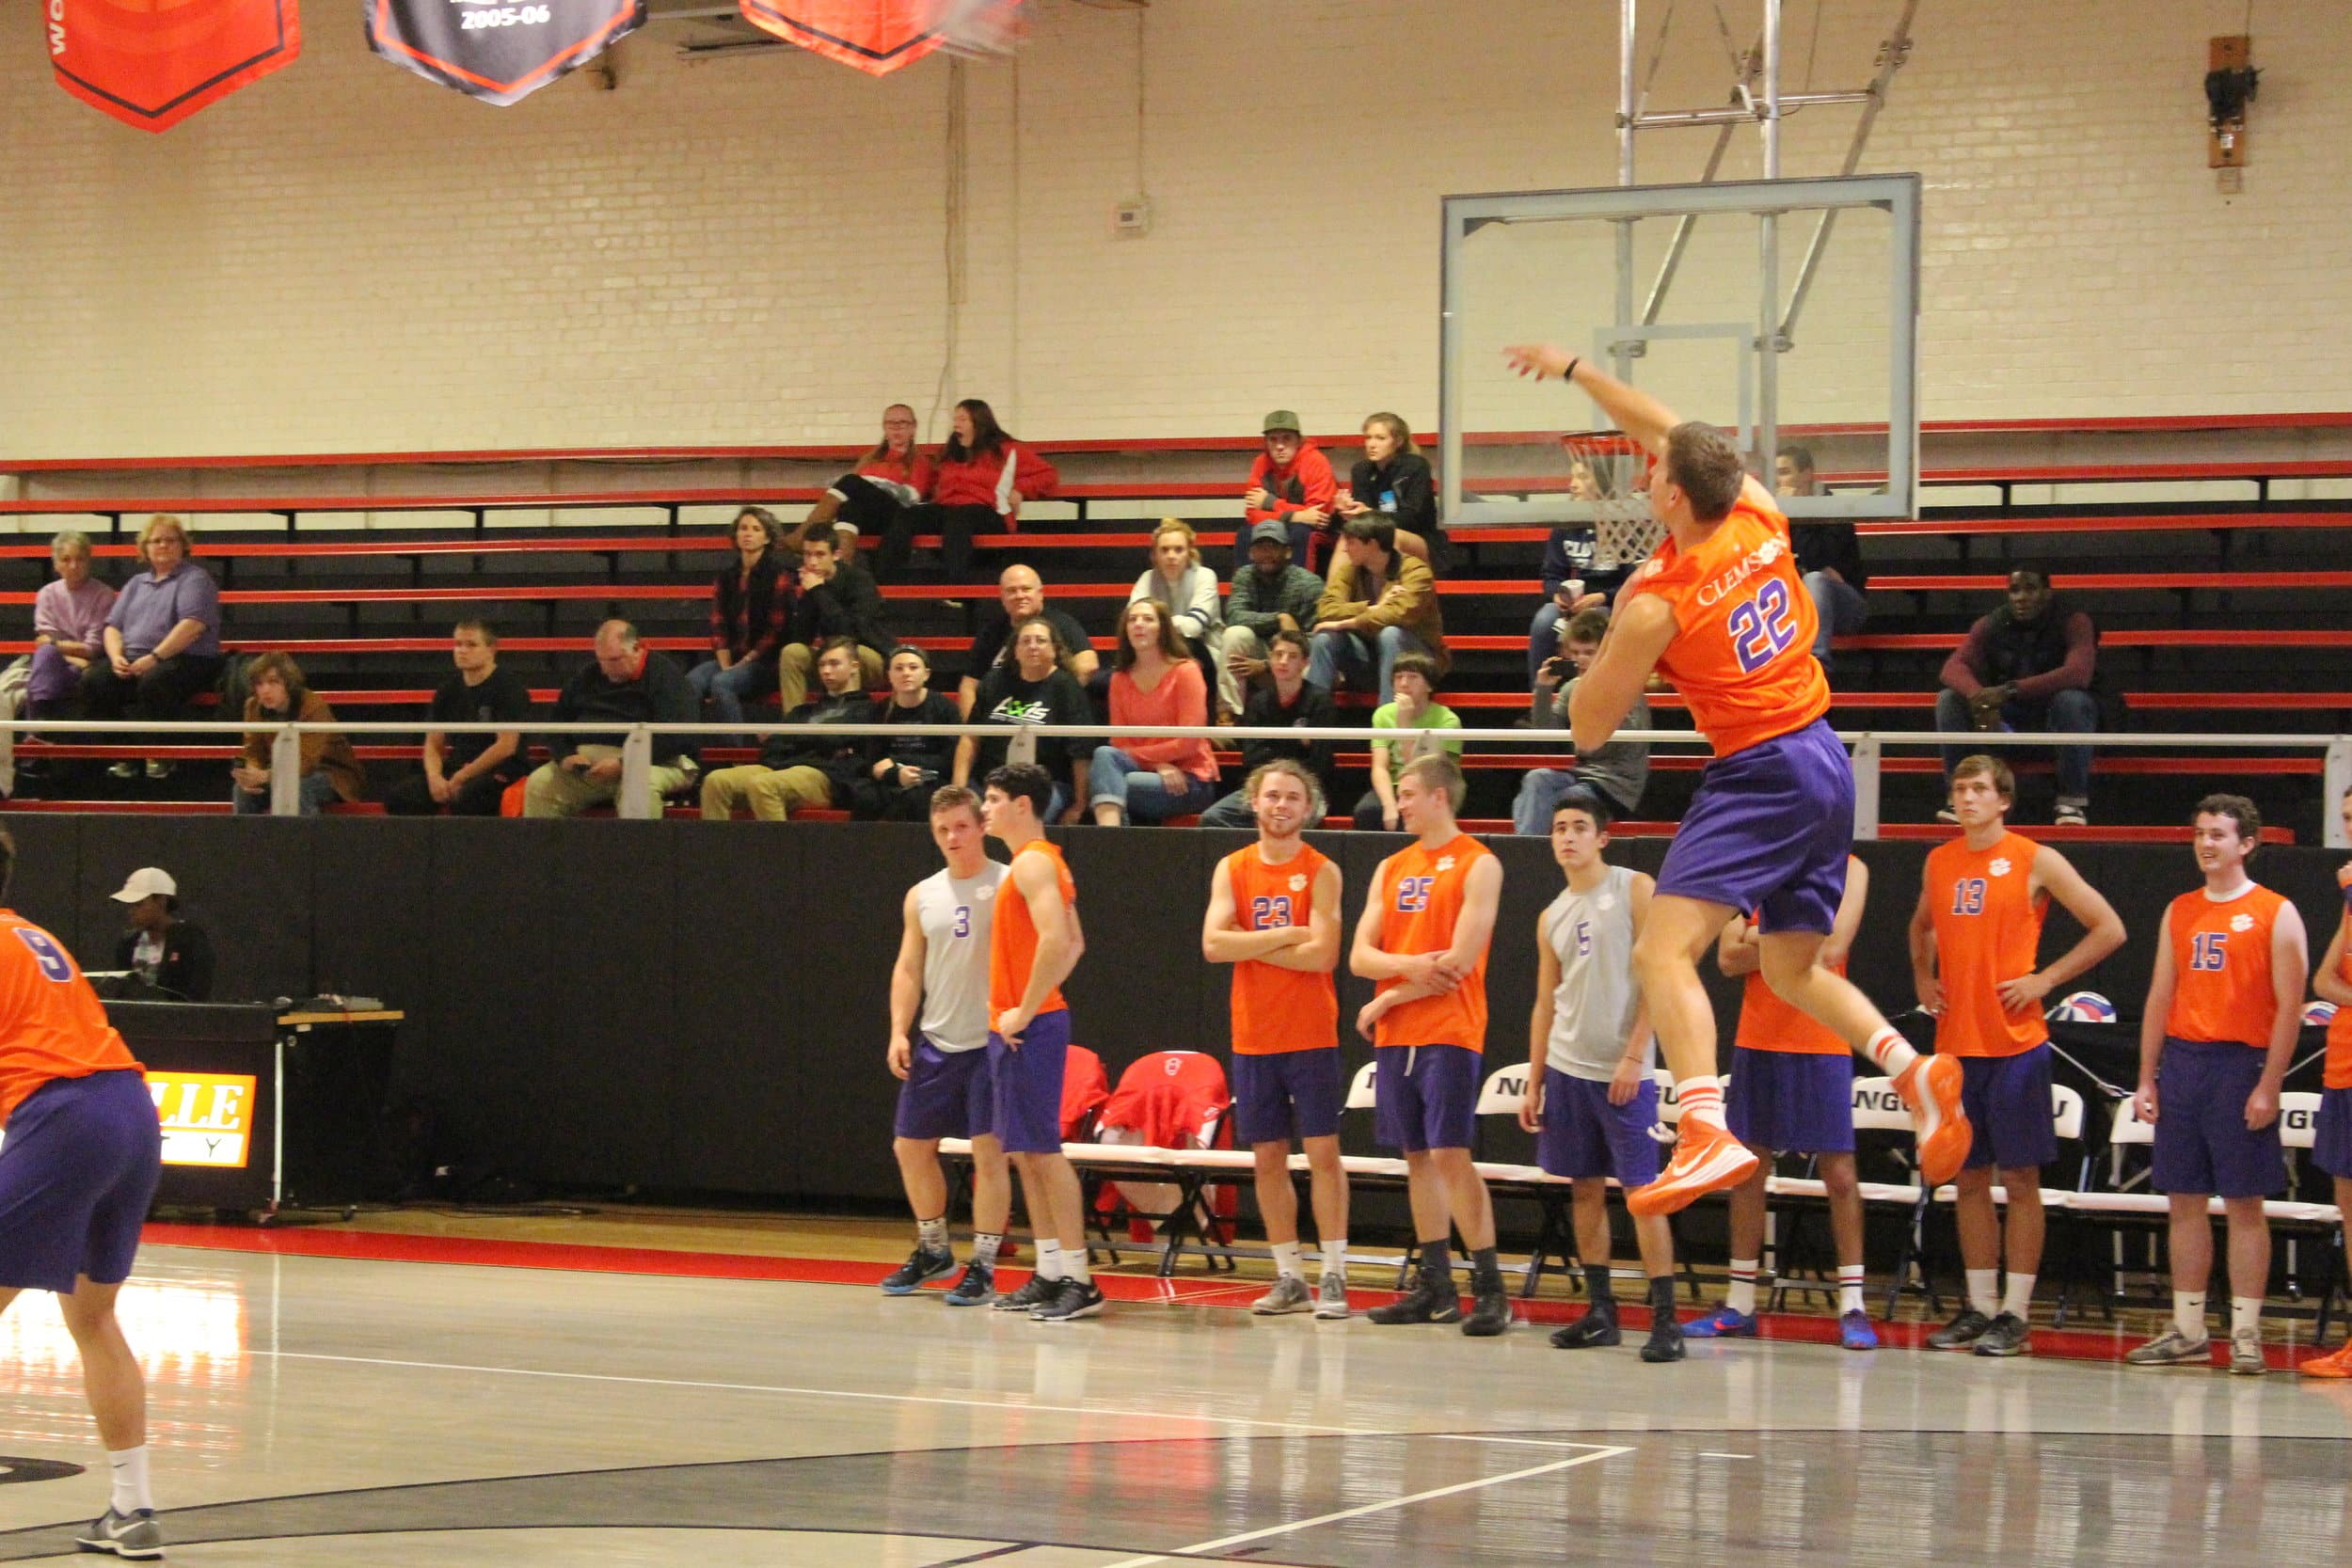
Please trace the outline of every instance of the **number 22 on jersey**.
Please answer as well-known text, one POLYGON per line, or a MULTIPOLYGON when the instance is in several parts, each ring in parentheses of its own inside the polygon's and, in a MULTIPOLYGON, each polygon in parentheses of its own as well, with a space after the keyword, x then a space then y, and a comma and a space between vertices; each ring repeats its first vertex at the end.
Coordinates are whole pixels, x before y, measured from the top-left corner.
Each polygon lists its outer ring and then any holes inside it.
POLYGON ((1797 622, 1787 583, 1777 578, 1766 579, 1753 596, 1730 610, 1724 622, 1735 659, 1743 673, 1753 673, 1788 649, 1796 637, 1797 622))

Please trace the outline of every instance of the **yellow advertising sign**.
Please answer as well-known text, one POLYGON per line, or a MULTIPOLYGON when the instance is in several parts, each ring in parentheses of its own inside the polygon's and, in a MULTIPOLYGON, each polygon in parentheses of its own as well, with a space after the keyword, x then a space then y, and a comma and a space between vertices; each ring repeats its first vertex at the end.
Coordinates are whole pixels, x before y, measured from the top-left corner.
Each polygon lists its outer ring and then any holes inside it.
POLYGON ((253 1101, 257 1085, 255 1076, 151 1070, 144 1074, 159 1117, 163 1139, 163 1164, 243 1169, 248 1163, 253 1101))

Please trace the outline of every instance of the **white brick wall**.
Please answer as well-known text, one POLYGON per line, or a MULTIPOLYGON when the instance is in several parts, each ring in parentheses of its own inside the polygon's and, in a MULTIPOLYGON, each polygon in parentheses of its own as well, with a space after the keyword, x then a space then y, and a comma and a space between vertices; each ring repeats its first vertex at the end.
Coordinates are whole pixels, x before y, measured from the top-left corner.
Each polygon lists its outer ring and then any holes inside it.
MULTIPOLYGON (((890 398, 930 405, 943 354, 942 210, 947 65, 930 60, 882 84, 789 51, 685 65, 660 25, 622 48, 617 92, 578 75, 510 110, 485 109, 369 57, 350 7, 313 3, 305 58, 160 138, 118 126, 49 82, 31 5, 0 7, 0 457, 860 439, 890 398)), ((1613 182, 1613 5, 1597 0, 1159 0, 1148 12, 1150 238, 1111 238, 1111 203, 1135 193, 1135 14, 1039 0, 1020 61, 970 70, 969 300, 952 395, 989 396, 1017 433, 1042 438, 1245 431, 1277 403, 1333 429, 1386 405, 1426 426, 1436 408, 1437 198, 1444 193, 1613 182)), ((2207 37, 2240 25, 2234 0, 1931 0, 1864 167, 1927 176, 1923 410, 1931 420, 2352 407, 2352 215, 2339 165, 2352 139, 2352 35, 2340 0, 2265 0, 2254 51, 2265 74, 2244 197, 2222 198, 2205 166, 2201 89, 2207 37)), ((1860 84, 1894 0, 1823 0, 1817 86, 1860 84)), ((1710 17, 1685 8, 1653 104, 1716 103, 1729 76, 1710 17)), ((1817 108, 1789 122, 1786 172, 1831 173, 1854 111, 1817 108)), ((1646 136, 1645 179, 1694 176, 1707 133, 1646 136)), ((1813 9, 1789 6, 1788 85, 1803 85, 1813 9)), ((1755 173, 1754 136, 1742 135, 1725 174, 1755 173)))

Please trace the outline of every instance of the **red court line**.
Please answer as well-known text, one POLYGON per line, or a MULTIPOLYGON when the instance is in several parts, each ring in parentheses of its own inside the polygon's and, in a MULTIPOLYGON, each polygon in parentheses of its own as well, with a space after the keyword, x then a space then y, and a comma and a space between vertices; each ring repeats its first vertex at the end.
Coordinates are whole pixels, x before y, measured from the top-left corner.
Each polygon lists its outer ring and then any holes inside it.
MULTIPOLYGON (((147 1244, 286 1256, 873 1287, 894 1264, 833 1259, 303 1227, 250 1229, 151 1222, 141 1235, 147 1244)), ((1264 1289, 1263 1282, 1234 1283, 1214 1278, 1141 1276, 1099 1273, 1094 1276, 1107 1297, 1120 1302, 1167 1303, 1243 1310, 1264 1289)), ((2069 1360, 2119 1361, 2137 1340, 2119 1329, 2108 1333, 2036 1328, 2032 1354, 2069 1360)), ((1762 1341, 1836 1344, 1840 1326, 1832 1317, 1783 1313, 1759 1315, 1762 1341)), ((1582 1314, 1581 1301, 1513 1299, 1518 1320, 1537 1328, 1562 1324, 1582 1314)), ((1915 1351, 1938 1323, 1873 1322, 1883 1349, 1915 1351)), ((2266 1352, 2272 1366, 2285 1370, 2319 1353, 2315 1347, 2271 1345, 2266 1352)), ((1629 1338, 1650 1323, 1647 1307, 1621 1299, 1620 1314, 1629 1338)), ((1389 1290, 1350 1291, 1350 1303, 1359 1312, 1396 1298, 1389 1290)), ((1014 1287, 1026 1274, 1007 1268, 1004 1282, 1014 1287)), ((925 1294, 945 1293, 944 1283, 925 1294)))

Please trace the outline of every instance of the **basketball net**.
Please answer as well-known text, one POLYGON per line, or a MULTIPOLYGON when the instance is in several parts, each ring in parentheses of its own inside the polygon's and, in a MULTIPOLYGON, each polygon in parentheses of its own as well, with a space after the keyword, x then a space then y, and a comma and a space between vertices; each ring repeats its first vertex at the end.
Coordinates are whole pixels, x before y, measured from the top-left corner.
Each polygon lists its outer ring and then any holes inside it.
POLYGON ((1594 565, 1597 569, 1630 568, 1647 558, 1664 539, 1664 529, 1652 515, 1646 483, 1650 459, 1620 432, 1607 430, 1572 433, 1562 437, 1560 444, 1571 462, 1572 498, 1591 504, 1596 536, 1594 565))

